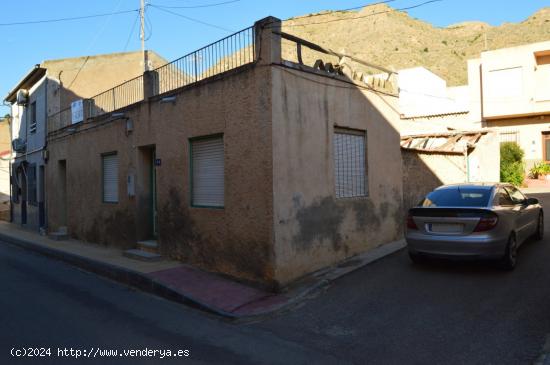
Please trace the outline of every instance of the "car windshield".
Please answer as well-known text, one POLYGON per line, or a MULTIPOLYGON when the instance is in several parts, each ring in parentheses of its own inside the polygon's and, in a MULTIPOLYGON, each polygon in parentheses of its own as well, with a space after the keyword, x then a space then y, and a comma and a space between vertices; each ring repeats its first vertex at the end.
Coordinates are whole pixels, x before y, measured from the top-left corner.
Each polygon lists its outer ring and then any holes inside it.
POLYGON ((435 190, 427 195, 420 205, 423 207, 487 207, 491 193, 491 189, 469 188, 462 188, 458 187, 456 188, 435 190))

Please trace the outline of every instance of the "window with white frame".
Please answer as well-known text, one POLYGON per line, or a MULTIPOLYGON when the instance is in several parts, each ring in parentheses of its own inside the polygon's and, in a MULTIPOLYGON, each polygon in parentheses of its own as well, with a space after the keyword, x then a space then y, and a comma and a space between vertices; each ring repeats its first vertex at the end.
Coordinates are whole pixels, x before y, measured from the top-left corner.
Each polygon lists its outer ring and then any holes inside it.
POLYGON ((111 153, 102 155, 103 187, 103 202, 110 203, 118 203, 118 155, 115 153, 111 153))
POLYGON ((362 197, 368 195, 368 180, 366 135, 366 131, 336 128, 333 135, 334 159, 335 191, 336 198, 343 198, 362 197))
POLYGON ((199 138, 190 140, 191 148, 191 176, 192 206, 197 207, 203 207, 224 208, 224 147, 223 136, 213 136, 211 137, 199 138))
POLYGON ((534 81, 535 79, 535 101, 546 101, 550 100, 550 50, 543 51, 537 52, 535 54, 536 63, 534 81))

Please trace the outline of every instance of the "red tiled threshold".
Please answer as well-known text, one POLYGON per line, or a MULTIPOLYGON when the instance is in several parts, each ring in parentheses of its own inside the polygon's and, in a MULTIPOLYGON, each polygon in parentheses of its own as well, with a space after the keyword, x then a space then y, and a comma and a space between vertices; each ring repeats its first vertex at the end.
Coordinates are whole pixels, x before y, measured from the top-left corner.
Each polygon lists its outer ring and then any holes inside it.
POLYGON ((273 309, 287 302, 290 298, 284 295, 271 293, 220 277, 216 275, 188 267, 179 267, 150 273, 148 275, 155 280, 172 288, 186 296, 214 308, 238 315, 244 315, 259 314, 273 309))

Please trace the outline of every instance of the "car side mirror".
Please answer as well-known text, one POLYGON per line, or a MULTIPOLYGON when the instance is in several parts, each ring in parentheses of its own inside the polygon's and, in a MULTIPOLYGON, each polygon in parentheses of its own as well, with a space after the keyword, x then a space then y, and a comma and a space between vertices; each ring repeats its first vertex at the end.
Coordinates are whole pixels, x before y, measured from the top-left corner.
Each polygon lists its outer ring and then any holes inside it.
POLYGON ((535 198, 527 198, 525 202, 526 205, 534 205, 539 204, 539 200, 535 198))

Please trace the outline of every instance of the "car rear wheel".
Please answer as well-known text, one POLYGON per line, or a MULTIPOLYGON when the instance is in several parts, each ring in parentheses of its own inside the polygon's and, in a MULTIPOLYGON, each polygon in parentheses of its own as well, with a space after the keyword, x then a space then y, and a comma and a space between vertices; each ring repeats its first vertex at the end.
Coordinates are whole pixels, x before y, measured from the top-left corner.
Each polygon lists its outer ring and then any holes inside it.
POLYGON ((539 215, 538 220, 537 231, 535 235, 535 239, 538 240, 542 240, 544 236, 544 217, 542 211, 539 215))
POLYGON ((514 234, 511 234, 509 238, 505 254, 501 261, 501 265, 503 269, 509 270, 513 270, 517 263, 517 253, 518 247, 516 238, 514 234))

